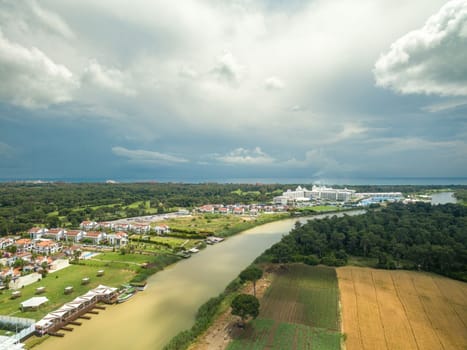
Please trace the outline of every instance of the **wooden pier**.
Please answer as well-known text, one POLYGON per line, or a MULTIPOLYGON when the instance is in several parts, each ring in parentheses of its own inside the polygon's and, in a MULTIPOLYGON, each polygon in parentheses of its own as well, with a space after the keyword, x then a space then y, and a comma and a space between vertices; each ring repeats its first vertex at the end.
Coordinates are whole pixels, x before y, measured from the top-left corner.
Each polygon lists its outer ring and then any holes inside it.
POLYGON ((63 333, 51 332, 50 331, 46 333, 50 334, 49 335, 57 337, 64 337, 64 334, 63 333))

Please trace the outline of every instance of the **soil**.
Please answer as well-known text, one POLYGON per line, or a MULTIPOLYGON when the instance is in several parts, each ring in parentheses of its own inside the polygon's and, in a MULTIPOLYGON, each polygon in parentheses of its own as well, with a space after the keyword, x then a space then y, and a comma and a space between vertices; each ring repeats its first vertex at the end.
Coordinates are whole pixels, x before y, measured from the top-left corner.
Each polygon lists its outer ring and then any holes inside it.
MULTIPOLYGON (((237 326, 240 318, 231 314, 231 309, 229 308, 217 318, 204 334, 201 335, 194 344, 190 346, 189 350, 222 350, 226 349, 229 342, 241 333, 247 331, 237 326)), ((270 285, 272 280, 272 271, 267 270, 261 279, 256 282, 256 296, 260 301, 265 292, 270 285)), ((253 285, 251 282, 247 282, 240 293, 253 294, 253 285)))

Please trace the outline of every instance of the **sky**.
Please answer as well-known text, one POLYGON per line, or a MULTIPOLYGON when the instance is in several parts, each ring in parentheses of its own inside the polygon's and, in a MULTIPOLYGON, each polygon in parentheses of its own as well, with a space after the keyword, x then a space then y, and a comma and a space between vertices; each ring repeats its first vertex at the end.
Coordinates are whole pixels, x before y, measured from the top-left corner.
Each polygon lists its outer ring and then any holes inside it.
POLYGON ((120 179, 174 181, 193 179, 204 181, 238 178, 260 178, 467 177, 467 0, 186 0, 175 2, 147 0, 124 1, 120 0, 0 0, 0 179, 120 179))

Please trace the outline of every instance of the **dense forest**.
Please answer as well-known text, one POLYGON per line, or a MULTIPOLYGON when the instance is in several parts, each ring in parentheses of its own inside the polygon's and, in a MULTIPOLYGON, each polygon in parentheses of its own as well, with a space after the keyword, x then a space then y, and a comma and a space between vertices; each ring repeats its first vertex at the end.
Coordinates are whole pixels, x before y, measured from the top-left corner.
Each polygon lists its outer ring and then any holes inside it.
POLYGON ((302 225, 297 223, 295 228, 279 242, 266 251, 258 261, 271 260, 275 262, 301 261, 310 264, 321 263, 338 266, 347 264, 348 256, 374 258, 378 267, 390 269, 401 268, 430 271, 467 281, 467 206, 450 204, 433 206, 427 203, 419 203, 408 205, 394 203, 385 208, 372 210, 362 215, 309 221, 302 225))

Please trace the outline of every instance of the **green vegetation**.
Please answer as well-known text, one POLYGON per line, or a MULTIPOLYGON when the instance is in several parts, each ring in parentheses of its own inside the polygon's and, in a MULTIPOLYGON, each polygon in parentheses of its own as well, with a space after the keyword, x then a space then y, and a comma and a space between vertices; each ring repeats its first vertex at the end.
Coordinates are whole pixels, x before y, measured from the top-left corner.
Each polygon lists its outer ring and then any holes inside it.
POLYGON ((336 274, 334 268, 318 267, 312 267, 300 264, 293 264, 280 267, 276 273, 272 284, 261 301, 261 310, 258 318, 251 322, 246 330, 229 344, 227 350, 248 349, 301 349, 307 349, 336 350, 340 349, 341 335, 339 331, 338 290, 336 274))
POLYGON ((191 208, 209 203, 222 203, 227 204, 261 202, 269 202, 276 195, 290 186, 284 185, 212 184, 146 183, 120 184, 80 184, 58 183, 35 184, 25 183, 0 183, 0 235, 25 231, 36 225, 42 225, 50 227, 77 227, 82 220, 104 221, 130 217, 175 211, 180 207, 191 208))
POLYGON ((253 265, 248 267, 240 273, 239 277, 243 282, 247 281, 251 281, 253 284, 254 296, 256 296, 256 281, 260 279, 261 278, 263 274, 263 270, 253 265))
POLYGON ((370 263, 376 259, 377 267, 390 269, 401 268, 413 269, 418 268, 467 281, 467 237, 465 228, 467 227, 467 207, 451 204, 433 206, 427 203, 419 203, 408 205, 394 203, 382 209, 370 210, 365 215, 337 217, 311 221, 303 225, 297 224, 290 234, 265 252, 257 261, 290 262, 295 261, 309 263, 319 261, 324 264, 335 266, 347 265, 349 256, 361 257, 359 264, 368 258, 370 263))
POLYGON ((454 194, 456 198, 461 204, 466 205, 467 205, 467 189, 457 189, 454 194))
POLYGON ((0 296, 0 314, 5 315, 13 315, 19 317, 31 318, 37 320, 41 318, 49 312, 58 308, 65 303, 85 293, 89 290, 96 287, 100 284, 117 287, 131 279, 135 274, 133 271, 115 268, 109 266, 105 267, 105 272, 103 276, 97 277, 97 271, 103 268, 101 266, 73 265, 65 269, 49 274, 39 282, 36 282, 21 289, 21 297, 16 299, 10 299, 11 291, 4 291, 0 296), (35 296, 36 287, 45 287, 45 293, 41 294, 49 299, 48 303, 42 306, 36 311, 31 311, 21 312, 19 309, 20 303, 30 298, 35 296), (74 291, 70 294, 64 295, 64 288, 68 286, 72 286, 74 291), (82 278, 90 277, 90 283, 86 285, 81 284, 82 278))
POLYGON ((231 305, 232 310, 231 311, 232 315, 239 316, 244 323, 250 317, 254 319, 258 316, 259 312, 259 303, 258 299, 254 296, 249 294, 239 294, 232 300, 231 305))

